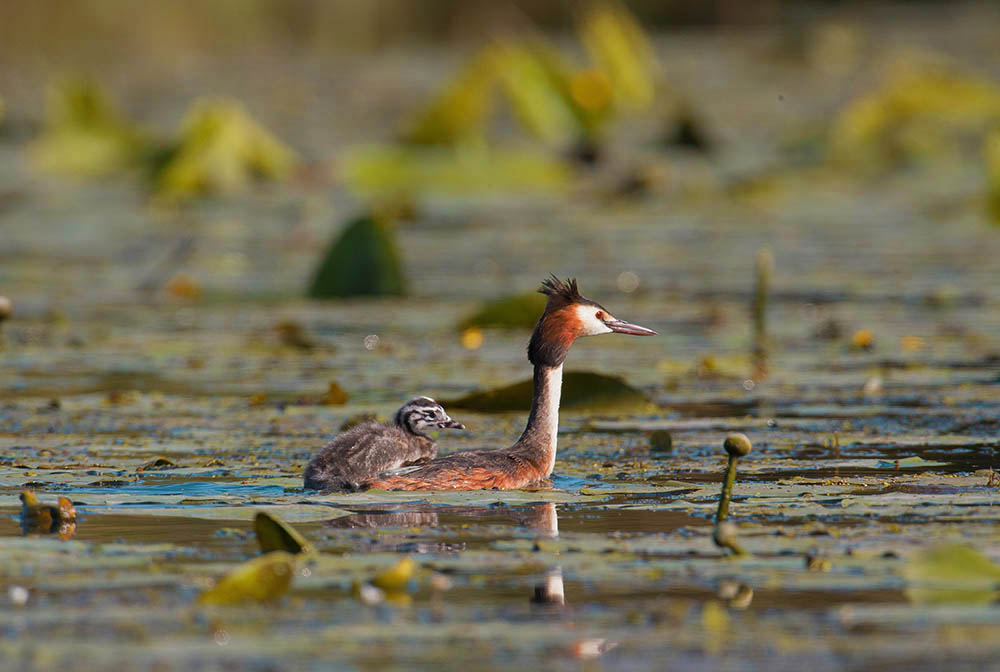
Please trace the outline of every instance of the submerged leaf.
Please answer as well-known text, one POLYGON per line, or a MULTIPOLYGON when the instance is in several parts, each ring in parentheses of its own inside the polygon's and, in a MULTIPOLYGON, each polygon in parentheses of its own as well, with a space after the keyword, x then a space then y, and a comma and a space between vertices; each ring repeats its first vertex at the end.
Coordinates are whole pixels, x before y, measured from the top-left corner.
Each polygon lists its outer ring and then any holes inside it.
POLYGON ((464 330, 472 327, 489 328, 532 328, 544 310, 547 297, 537 292, 532 292, 491 300, 484 304, 479 310, 465 318, 459 323, 458 328, 464 330))
POLYGON ((274 600, 287 592, 293 578, 295 566, 295 556, 283 551, 275 550, 239 565, 224 576, 213 587, 202 592, 198 599, 198 603, 212 605, 232 605, 254 601, 261 602, 274 600))
POLYGON ((340 236, 331 246, 318 267, 308 294, 313 298, 325 298, 380 295, 404 295, 406 291, 402 267, 390 224, 370 216, 363 216, 350 222, 340 236))
POLYGON ((293 554, 313 552, 314 548, 300 533, 276 515, 262 511, 258 511, 254 520, 254 527, 261 550, 265 553, 277 550, 281 550, 293 554))
MULTIPOLYGON (((571 410, 633 410, 650 408, 652 404, 644 393, 630 386, 620 378, 589 372, 569 372, 564 375, 560 408, 571 410)), ((526 380, 508 386, 471 394, 461 398, 442 402, 444 405, 487 413, 495 413, 513 411, 524 411, 530 407, 534 381, 526 380)))
POLYGON ((169 201, 180 200, 206 194, 232 192, 243 189, 256 179, 280 180, 289 176, 298 160, 293 152, 253 119, 241 103, 226 99, 197 100, 185 119, 178 144, 170 152, 155 178, 155 190, 159 197, 169 201))
POLYGON ((903 569, 903 575, 908 584, 907 595, 913 601, 919 603, 941 603, 952 602, 975 603, 990 603, 1000 595, 1000 567, 975 549, 959 545, 943 545, 923 552, 911 559, 903 569))

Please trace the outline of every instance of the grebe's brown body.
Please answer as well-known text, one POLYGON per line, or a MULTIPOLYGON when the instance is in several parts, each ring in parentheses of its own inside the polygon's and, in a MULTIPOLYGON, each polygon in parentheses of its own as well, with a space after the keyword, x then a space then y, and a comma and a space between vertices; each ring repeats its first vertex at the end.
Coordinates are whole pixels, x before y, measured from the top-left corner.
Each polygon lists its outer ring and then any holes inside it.
MULTIPOLYGON (((547 478, 551 475, 556 457, 558 418, 563 372, 563 363, 573 342, 580 337, 608 333, 655 335, 653 330, 616 319, 600 305, 580 295, 575 279, 564 283, 553 276, 543 282, 540 291, 548 296, 547 304, 528 344, 528 359, 534 366, 533 400, 526 428, 516 443, 506 449, 465 451, 437 458, 401 474, 371 472, 357 484, 361 487, 394 490, 446 490, 517 489, 547 478)), ((339 487, 332 485, 311 487, 339 487)))

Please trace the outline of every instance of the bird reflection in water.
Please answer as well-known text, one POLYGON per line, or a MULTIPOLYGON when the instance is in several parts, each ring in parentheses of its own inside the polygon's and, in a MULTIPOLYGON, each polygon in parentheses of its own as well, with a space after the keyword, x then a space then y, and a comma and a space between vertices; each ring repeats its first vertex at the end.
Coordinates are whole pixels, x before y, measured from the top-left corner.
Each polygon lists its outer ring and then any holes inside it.
MULTIPOLYGON (((412 528, 436 528, 442 525, 442 517, 469 517, 482 524, 513 522, 517 525, 536 532, 539 541, 558 538, 559 534, 557 507, 552 503, 542 503, 527 508, 489 507, 455 507, 402 511, 370 510, 328 521, 324 524, 329 528, 346 530, 389 529, 396 528, 400 530, 400 535, 381 535, 371 541, 373 549, 424 553, 435 552, 460 552, 465 549, 468 541, 416 542, 412 540, 412 528)), ((567 619, 565 591, 561 565, 554 565, 548 569, 540 582, 533 586, 530 601, 539 611, 540 615, 548 614, 561 619, 567 619)), ((570 653, 577 658, 586 659, 598 657, 618 644, 602 638, 583 638, 572 643, 570 653)), ((439 592, 435 591, 432 600, 440 599, 439 592)))

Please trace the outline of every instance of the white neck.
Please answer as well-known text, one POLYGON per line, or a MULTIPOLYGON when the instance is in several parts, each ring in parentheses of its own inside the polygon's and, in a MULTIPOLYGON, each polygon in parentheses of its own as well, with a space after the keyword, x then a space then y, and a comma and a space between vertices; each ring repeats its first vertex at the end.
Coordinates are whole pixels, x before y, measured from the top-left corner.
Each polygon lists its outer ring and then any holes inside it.
POLYGON ((555 367, 540 365, 535 366, 533 396, 531 409, 526 427, 516 445, 530 452, 544 470, 543 478, 547 478, 553 470, 556 456, 559 413, 563 372, 562 364, 555 367))

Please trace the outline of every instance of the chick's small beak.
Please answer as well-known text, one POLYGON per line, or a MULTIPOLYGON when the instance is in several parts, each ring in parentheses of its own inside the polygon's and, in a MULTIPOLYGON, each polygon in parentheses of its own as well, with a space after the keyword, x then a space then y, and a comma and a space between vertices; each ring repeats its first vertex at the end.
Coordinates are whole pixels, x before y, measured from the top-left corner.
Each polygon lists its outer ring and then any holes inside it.
POLYGON ((620 320, 611 320, 605 322, 606 326, 614 332, 625 334, 645 336, 658 335, 656 331, 631 323, 620 320))
POLYGON ((466 427, 461 423, 456 421, 449 418, 447 421, 441 424, 441 428, 466 429, 466 427))

